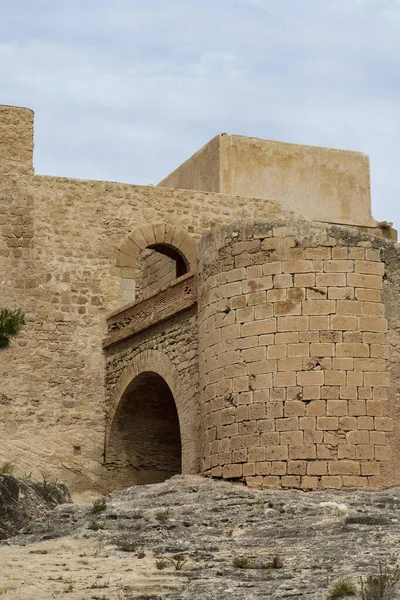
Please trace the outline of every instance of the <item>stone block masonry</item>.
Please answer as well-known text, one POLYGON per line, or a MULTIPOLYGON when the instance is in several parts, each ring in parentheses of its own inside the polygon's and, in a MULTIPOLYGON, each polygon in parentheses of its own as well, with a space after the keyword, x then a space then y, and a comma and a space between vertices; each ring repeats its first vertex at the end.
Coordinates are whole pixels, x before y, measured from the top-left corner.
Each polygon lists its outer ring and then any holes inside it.
POLYGON ((383 293, 385 265, 382 259, 384 252, 371 238, 350 235, 343 229, 280 221, 236 227, 232 225, 205 237, 200 243, 199 302, 200 381, 204 428, 202 440, 203 471, 211 476, 244 479, 250 487, 312 489, 349 487, 366 488, 381 487, 393 477, 388 466, 392 464, 394 398, 389 399, 390 385, 389 359, 391 351, 383 293))

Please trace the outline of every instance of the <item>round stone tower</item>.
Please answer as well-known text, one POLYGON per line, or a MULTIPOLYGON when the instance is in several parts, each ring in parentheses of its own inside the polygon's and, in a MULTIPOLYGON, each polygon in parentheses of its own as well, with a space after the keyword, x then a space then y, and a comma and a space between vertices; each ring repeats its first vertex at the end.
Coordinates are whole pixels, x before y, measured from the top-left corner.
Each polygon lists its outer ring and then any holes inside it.
POLYGON ((389 433, 393 427, 388 399, 389 376, 387 369, 389 349, 382 294, 384 267, 379 249, 374 249, 370 236, 339 227, 328 227, 298 218, 254 223, 216 227, 201 240, 199 250, 199 303, 200 389, 202 404, 202 472, 217 477, 245 479, 248 485, 260 487, 314 489, 352 487, 381 487, 384 483, 390 459, 389 433))

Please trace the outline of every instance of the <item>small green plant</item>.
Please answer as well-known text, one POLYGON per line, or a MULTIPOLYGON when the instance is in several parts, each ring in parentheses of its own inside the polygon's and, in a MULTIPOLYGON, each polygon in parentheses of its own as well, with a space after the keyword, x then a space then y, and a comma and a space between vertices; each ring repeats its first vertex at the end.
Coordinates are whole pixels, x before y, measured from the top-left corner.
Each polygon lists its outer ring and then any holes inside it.
POLYGON ((40 489, 41 494, 44 499, 49 502, 58 502, 62 501, 62 495, 58 486, 58 482, 56 478, 53 478, 47 475, 42 473, 42 482, 39 483, 40 489))
POLYGON ((173 565, 176 571, 180 571, 187 562, 187 558, 182 554, 177 554, 169 558, 165 557, 161 557, 155 561, 157 570, 162 570, 167 568, 168 564, 173 565))
POLYGON ((261 569, 269 571, 273 569, 279 569, 283 568, 283 561, 279 554, 275 553, 270 559, 266 561, 262 559, 256 557, 252 557, 238 556, 234 558, 232 562, 233 566, 237 568, 248 569, 261 569))
POLYGON ((94 531, 102 530, 105 529, 105 524, 100 522, 94 521, 88 525, 88 529, 94 531))
POLYGON ((13 462, 9 461, 4 461, 6 462, 0 463, 0 474, 3 474, 12 475, 15 469, 15 465, 13 462))
POLYGON ((24 317, 24 313, 19 309, 14 310, 2 308, 0 311, 0 349, 8 347, 10 343, 10 338, 18 334, 21 328, 25 323, 24 317))
POLYGON ((156 520, 161 524, 165 524, 168 522, 169 516, 169 510, 167 509, 163 510, 160 510, 156 511, 155 516, 156 520))
POLYGON ((94 514, 97 514, 102 512, 106 510, 107 506, 106 501, 103 499, 98 499, 93 502, 92 511, 90 511, 94 514))
POLYGON ((108 583, 102 582, 96 582, 89 586, 88 590, 89 589, 102 589, 107 588, 109 587, 108 583))
POLYGON ((347 578, 342 578, 337 581, 333 586, 329 596, 330 599, 339 598, 350 596, 355 596, 357 592, 355 584, 347 578))
POLYGON ((155 562, 157 570, 164 570, 166 567, 167 569, 168 563, 169 561, 165 558, 161 557, 163 558, 156 559, 155 562))
POLYGON ((146 555, 144 550, 143 548, 139 548, 136 553, 136 557, 139 559, 143 559, 146 555))
POLYGON ((277 553, 273 555, 271 561, 268 565, 267 568, 275 569, 279 569, 283 568, 283 561, 279 554, 277 553))
POLYGON ((378 566, 378 574, 369 576, 365 579, 360 577, 361 591, 361 596, 362 600, 391 600, 397 598, 396 589, 400 581, 400 566, 397 561, 397 556, 391 557, 390 562, 395 564, 390 565, 387 560, 379 561, 378 566))
POLYGON ((250 568, 250 562, 248 558, 246 557, 235 557, 233 560, 233 566, 237 568, 240 568, 245 569, 250 568))
POLYGON ((183 570, 182 569, 187 560, 184 555, 180 554, 176 554, 178 555, 174 555, 171 559, 169 559, 172 564, 177 571, 183 570))
POLYGON ((118 549, 124 552, 136 553, 140 553, 142 551, 142 547, 138 546, 137 542, 133 536, 129 536, 123 535, 125 536, 117 537, 114 542, 118 549))

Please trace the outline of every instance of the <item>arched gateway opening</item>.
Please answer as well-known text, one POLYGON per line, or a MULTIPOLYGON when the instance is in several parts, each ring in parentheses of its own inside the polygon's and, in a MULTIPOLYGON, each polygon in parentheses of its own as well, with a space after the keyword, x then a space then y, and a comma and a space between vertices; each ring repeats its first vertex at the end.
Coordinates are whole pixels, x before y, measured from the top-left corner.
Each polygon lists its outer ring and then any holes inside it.
POLYGON ((127 387, 119 403, 111 426, 106 449, 106 466, 116 471, 116 475, 121 484, 126 485, 157 483, 182 472, 181 457, 182 452, 179 419, 173 395, 169 386, 162 376, 151 370, 138 374, 127 387))

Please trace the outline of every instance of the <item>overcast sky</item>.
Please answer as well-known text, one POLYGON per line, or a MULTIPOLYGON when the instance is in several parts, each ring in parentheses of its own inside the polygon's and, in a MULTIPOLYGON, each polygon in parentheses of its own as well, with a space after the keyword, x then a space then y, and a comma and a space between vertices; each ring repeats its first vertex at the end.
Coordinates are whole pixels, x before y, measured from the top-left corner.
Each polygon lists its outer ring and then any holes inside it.
POLYGON ((399 172, 400 110, 400 0, 67 0, 0 0, 0 103, 25 106, 35 109, 35 165, 36 173, 147 184, 159 181, 217 133, 226 132, 283 141, 363 151, 371 157, 373 213, 376 219, 393 221, 400 230, 399 172))

